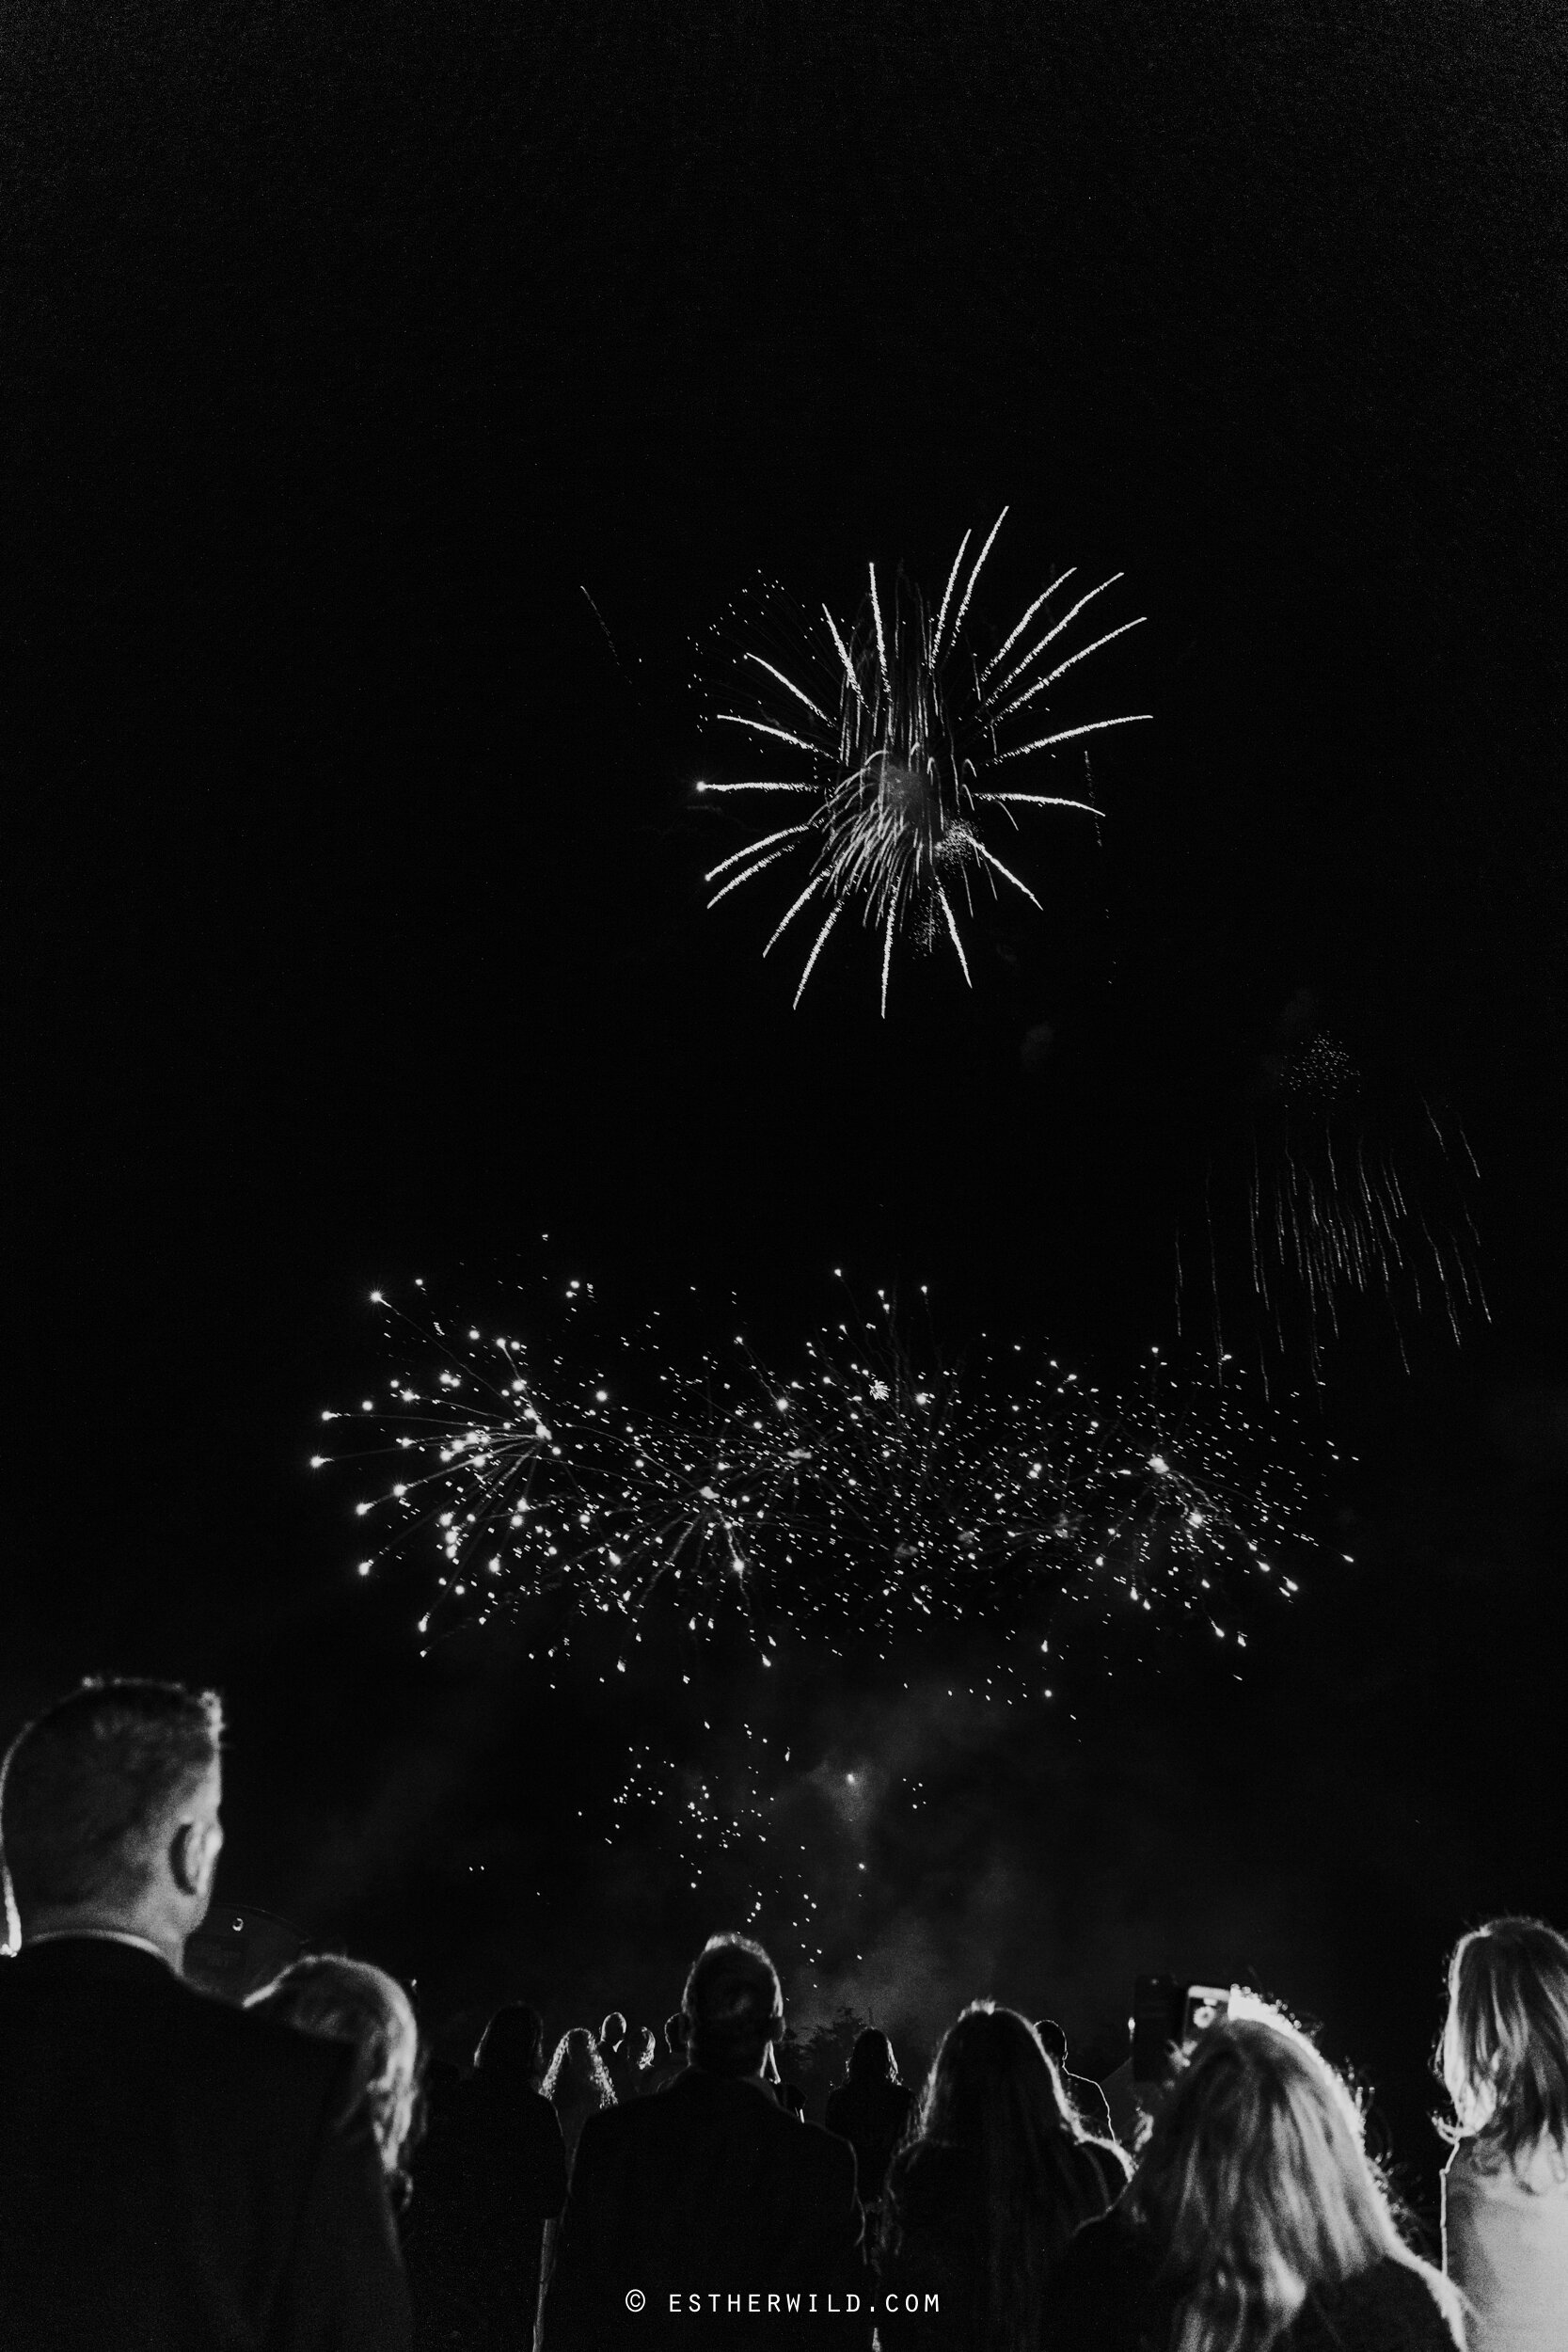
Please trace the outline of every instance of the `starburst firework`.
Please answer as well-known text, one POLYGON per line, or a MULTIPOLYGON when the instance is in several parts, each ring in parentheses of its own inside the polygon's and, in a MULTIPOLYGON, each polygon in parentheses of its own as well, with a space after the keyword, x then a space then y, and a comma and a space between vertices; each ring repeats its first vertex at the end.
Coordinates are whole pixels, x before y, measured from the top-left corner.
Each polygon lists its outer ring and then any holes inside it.
POLYGON ((966 532, 936 612, 902 572, 885 596, 871 565, 866 597, 855 621, 842 628, 824 604, 825 641, 811 648, 816 666, 802 679, 749 647, 741 657, 733 704, 715 715, 800 771, 698 785, 701 793, 800 796, 811 803, 800 819, 766 833, 708 869, 712 906, 783 861, 805 859, 810 872, 767 943, 766 954, 807 910, 818 925, 795 995, 797 1005, 832 929, 848 909, 880 940, 881 1008, 886 1012, 894 944, 901 938, 927 951, 945 938, 970 980, 959 914, 974 914, 976 889, 1006 885, 1038 907, 1037 896, 983 837, 988 819, 1013 824, 1020 807, 1099 813, 1092 799, 1006 783, 1008 765, 1150 717, 1147 711, 1044 726, 1051 691, 1082 661, 1140 624, 1127 620, 1069 651, 1066 632, 1121 574, 1054 608, 1075 576, 1069 570, 1035 599, 994 652, 975 644, 970 617, 974 590, 1007 510, 1003 510, 965 579, 966 532))

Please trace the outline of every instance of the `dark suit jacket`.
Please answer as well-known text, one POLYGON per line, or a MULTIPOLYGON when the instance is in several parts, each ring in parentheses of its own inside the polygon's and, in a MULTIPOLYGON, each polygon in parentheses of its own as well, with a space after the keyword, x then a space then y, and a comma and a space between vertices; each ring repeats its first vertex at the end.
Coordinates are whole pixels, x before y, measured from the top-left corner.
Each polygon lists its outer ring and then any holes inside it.
POLYGON ((907 2130, 914 2100, 912 2090, 901 2083, 873 2080, 861 2083, 844 2083, 830 2092, 826 2106, 827 2129, 848 2141, 856 2151, 858 2188, 868 2209, 879 2201, 891 2161, 907 2130))
POLYGON ((845 2142, 784 2112, 763 2088, 690 2068, 669 2090, 589 2118, 578 2145, 556 2264, 544 2303, 544 2352, 659 2352, 677 2344, 689 2352, 695 2331, 707 2348, 804 2343, 858 2346, 869 2343, 869 2295, 852 2151, 845 2142), (703 2296, 701 2319, 689 2310, 689 2297, 703 2296), (800 2318, 788 2318, 790 2295, 800 2297, 800 2318), (645 2307, 627 2310, 627 2295, 645 2296, 645 2307), (671 2315, 671 2296, 680 2297, 680 2316, 671 2315))
POLYGON ((552 2104, 531 2086, 480 2072, 431 2096, 426 2136, 413 2160, 413 2196, 403 2232, 415 2312, 416 2343, 421 2349, 460 2345, 463 2352, 528 2352, 535 2318, 544 2223, 560 2213, 566 2196, 566 2160, 561 2127, 552 2104))
POLYGON ((352 2053, 192 1990, 153 1956, 110 1941, 76 1938, 30 1947, 0 1964, 0 2344, 7 2352, 403 2352, 410 2337, 407 2299, 378 2158, 369 2132, 341 2130, 352 2053))

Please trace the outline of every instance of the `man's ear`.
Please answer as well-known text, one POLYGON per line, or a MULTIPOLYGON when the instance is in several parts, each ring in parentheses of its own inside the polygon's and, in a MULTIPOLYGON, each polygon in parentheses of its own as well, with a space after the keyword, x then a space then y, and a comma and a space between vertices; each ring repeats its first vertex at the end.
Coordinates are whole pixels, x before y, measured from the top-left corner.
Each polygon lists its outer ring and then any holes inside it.
POLYGON ((182 1894, 194 1897, 204 1893, 211 1874, 213 1854, 213 1836, 211 1830, 198 1823, 184 1821, 176 1831, 169 1849, 169 1866, 176 1884, 182 1894))

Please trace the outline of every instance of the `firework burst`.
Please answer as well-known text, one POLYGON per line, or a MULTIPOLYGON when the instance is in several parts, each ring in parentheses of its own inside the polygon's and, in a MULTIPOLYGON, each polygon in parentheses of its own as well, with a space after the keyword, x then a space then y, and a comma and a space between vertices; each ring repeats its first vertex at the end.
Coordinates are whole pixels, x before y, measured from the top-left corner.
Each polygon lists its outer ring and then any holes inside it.
POLYGON ((749 647, 739 662, 732 704, 715 714, 790 771, 697 786, 704 794, 758 794, 804 801, 805 814, 757 837, 707 870, 713 905, 779 864, 805 862, 807 876, 767 943, 767 954, 801 915, 817 924, 795 995, 797 1005, 833 928, 848 910, 880 941, 880 996, 885 1015, 895 942, 903 940, 925 951, 945 940, 970 980, 959 915, 974 916, 976 892, 1007 886, 1038 907, 1037 895, 985 838, 986 828, 1016 823, 1021 807, 1099 814, 1093 800, 1007 781, 1012 764, 1150 717, 1143 713, 1050 724, 1052 690, 1088 657, 1140 624, 1130 619, 1072 648, 1068 631, 1121 574, 1065 602, 1075 574, 1069 570, 1038 596, 994 651, 976 645, 969 617, 975 588, 1007 510, 1004 509, 965 577, 966 533, 935 612, 901 572, 890 594, 879 589, 874 564, 860 614, 842 628, 824 605, 825 638, 810 646, 814 665, 802 677, 749 647))
POLYGON ((360 1572, 411 1545, 435 1548, 437 1587, 420 1634, 552 1602, 561 1653, 590 1625, 616 1627, 620 1669, 646 1630, 670 1632, 694 1656, 706 1639, 739 1629, 762 1667, 791 1652, 888 1661, 941 1625, 959 1640, 1000 1633, 1009 1656, 1047 1657, 1061 1624, 1127 1613, 1209 1622, 1214 1636, 1245 1642, 1236 1618, 1247 1584, 1295 1589, 1271 1555, 1297 1516, 1304 1488, 1247 1421, 1235 1382, 1202 1398, 1183 1391, 1154 1353, 1134 1396, 1116 1397, 1023 1347, 948 1366, 934 1346, 915 1350, 886 1296, 812 1337, 793 1375, 775 1374, 740 1339, 683 1367, 653 1327, 596 1343, 583 1326, 593 1294, 576 1283, 566 1296, 569 1328, 547 1353, 506 1334, 389 1308, 401 1364, 356 1415, 325 1416, 358 1423, 395 1474, 356 1509, 389 1529, 360 1572))

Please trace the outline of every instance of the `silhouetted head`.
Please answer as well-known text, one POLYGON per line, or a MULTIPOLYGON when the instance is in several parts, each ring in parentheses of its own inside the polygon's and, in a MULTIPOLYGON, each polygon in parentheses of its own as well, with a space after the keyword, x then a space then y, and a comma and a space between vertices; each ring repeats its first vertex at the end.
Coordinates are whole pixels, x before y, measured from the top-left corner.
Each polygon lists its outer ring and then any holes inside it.
POLYGON ((692 1966, 684 1991, 683 2009, 688 2024, 688 2052, 691 2065, 709 2073, 738 2076, 759 2074, 768 2047, 784 2034, 783 1993, 772 1962, 758 1944, 739 1934, 713 1936, 692 1966))
POLYGON ((1534 1918, 1496 1919, 1459 1940, 1449 1965, 1449 2004, 1440 2053, 1441 2071, 1454 2106, 1460 2134, 1473 2135, 1482 2162, 1515 2164, 1544 2144, 1560 2153, 1568 2149, 1568 1938, 1534 1918))
POLYGON ((598 2037, 601 2049, 610 2051, 618 2051, 626 2033, 627 2022, 624 2014, 617 2010, 609 2014, 603 2019, 598 2037))
POLYGON ((356 2056, 348 2115, 363 2111, 375 2138, 384 2169, 390 2179, 402 2183, 404 2155, 415 2121, 419 2058, 419 2034, 412 2006, 403 1985, 377 1966, 339 1955, 310 1953, 293 1963, 273 1983, 252 1996, 246 2006, 275 2017, 295 2028, 350 2045, 356 2056))
POLYGON ((150 1680, 92 1680, 47 1709, 18 1733, 0 1771, 0 1829, 8 1891, 24 1937, 55 1929, 91 1925, 142 1934, 179 1966, 186 1941, 206 1915, 221 1842, 221 1706, 215 1694, 150 1680))
MULTIPOLYGON (((1039 2344, 1044 2280, 1079 2224, 1103 2209, 1105 2199, 1098 2171, 1077 2144, 1086 2136, 1032 2026, 1022 2015, 988 2002, 971 2005, 943 2037, 920 2101, 919 2138, 962 2152, 960 2170, 974 2185, 984 2238, 985 2301, 979 2334, 988 2344, 1017 2352, 1039 2344)), ((900 2225, 896 2174, 890 2179, 890 2208, 895 2228, 900 2225)))
POLYGON ((474 2064, 477 2071, 495 2083, 515 2083, 536 2089, 543 2071, 543 2021, 537 2010, 524 2003, 507 2003, 491 2016, 475 2052, 474 2064))
POLYGON ((544 2094, 561 2106, 579 2102, 601 2106, 614 2104, 614 2089, 592 2032, 584 2026, 569 2029, 558 2042, 543 2084, 544 2094))
POLYGON ((685 2051, 687 2033, 687 2022, 683 2011, 677 2010, 667 2017, 663 2029, 666 2047, 672 2057, 679 2055, 685 2051))
POLYGON ((1055 2020, 1045 2018, 1036 2020, 1034 2029, 1046 2054, 1060 2072, 1066 2071, 1068 2051, 1067 2038, 1063 2028, 1055 2020))
POLYGON ((847 2066, 847 2080, 853 2084, 872 2082, 896 2083, 899 2079, 895 2053, 889 2036, 878 2029, 868 2027, 860 2033, 852 2048, 847 2066))
POLYGON ((1047 2058, 1031 2025, 1015 2011, 987 2002, 972 2004, 943 2037, 923 2093, 920 2128, 924 2136, 979 2149, 1003 2137, 1023 2143, 1055 2135, 1080 2138, 1083 2131, 1053 2064, 1047 2058))

